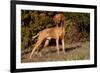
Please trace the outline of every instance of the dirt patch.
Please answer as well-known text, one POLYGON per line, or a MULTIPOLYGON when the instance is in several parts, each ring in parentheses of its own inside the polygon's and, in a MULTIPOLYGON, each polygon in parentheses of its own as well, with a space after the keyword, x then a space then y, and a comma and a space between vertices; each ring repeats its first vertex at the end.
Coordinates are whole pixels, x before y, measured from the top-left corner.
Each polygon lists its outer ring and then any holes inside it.
POLYGON ((77 42, 79 43, 66 44, 65 42, 65 52, 66 50, 65 55, 62 51, 61 46, 60 44, 60 55, 58 55, 56 51, 56 47, 54 46, 49 46, 45 48, 41 48, 43 49, 38 53, 33 55, 31 61, 29 58, 30 52, 22 55, 21 57, 21 61, 22 63, 33 62, 39 62, 54 61, 61 61, 76 60, 85 60, 90 58, 90 43, 88 42, 77 42))

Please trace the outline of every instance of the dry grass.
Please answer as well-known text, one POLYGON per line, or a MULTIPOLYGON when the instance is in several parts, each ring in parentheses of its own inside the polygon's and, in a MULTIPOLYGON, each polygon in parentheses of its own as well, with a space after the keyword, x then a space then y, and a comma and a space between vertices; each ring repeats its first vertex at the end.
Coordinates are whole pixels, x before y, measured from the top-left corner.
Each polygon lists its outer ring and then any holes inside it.
POLYGON ((90 58, 90 43, 88 42, 80 42, 76 43, 70 44, 65 43, 65 48, 66 52, 64 55, 62 51, 60 51, 60 55, 58 56, 56 51, 56 47, 54 46, 49 46, 45 48, 43 48, 40 52, 41 54, 38 53, 37 55, 33 55, 32 59, 30 61, 29 57, 30 53, 28 53, 22 54, 21 61, 22 63, 31 62, 39 62, 54 61, 64 61, 79 60, 85 60, 90 58))

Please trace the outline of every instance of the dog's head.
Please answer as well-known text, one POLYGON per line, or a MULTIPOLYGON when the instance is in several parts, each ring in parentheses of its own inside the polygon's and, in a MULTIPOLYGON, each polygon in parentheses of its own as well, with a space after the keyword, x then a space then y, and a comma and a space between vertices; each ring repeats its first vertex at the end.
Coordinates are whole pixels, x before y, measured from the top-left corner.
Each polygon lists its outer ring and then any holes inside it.
POLYGON ((60 13, 61 14, 56 14, 53 19, 54 23, 59 26, 64 25, 65 16, 64 15, 60 13))

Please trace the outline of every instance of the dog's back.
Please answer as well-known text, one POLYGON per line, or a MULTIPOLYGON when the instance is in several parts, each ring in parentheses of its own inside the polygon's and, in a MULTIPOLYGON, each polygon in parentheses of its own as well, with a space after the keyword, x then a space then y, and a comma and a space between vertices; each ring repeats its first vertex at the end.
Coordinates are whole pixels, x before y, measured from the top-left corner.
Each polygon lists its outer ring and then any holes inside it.
POLYGON ((40 34, 38 35, 43 36, 45 36, 45 38, 49 37, 55 39, 56 39, 56 35, 57 36, 61 37, 64 36, 64 31, 65 33, 64 29, 63 29, 60 27, 51 27, 53 28, 48 28, 43 30, 39 32, 40 34))

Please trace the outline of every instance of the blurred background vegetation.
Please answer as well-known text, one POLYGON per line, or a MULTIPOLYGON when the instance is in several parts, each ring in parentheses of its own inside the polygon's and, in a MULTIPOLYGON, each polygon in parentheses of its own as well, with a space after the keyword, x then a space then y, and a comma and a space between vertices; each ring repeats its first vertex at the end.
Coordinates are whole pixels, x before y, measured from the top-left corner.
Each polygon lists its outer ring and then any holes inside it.
POLYGON ((67 12, 57 12, 43 11, 39 11, 25 10, 21 10, 21 49, 22 51, 27 49, 27 52, 29 49, 29 51, 33 48, 34 44, 35 42, 36 44, 36 38, 33 42, 32 40, 32 36, 36 35, 38 32, 46 28, 54 27, 55 25, 53 21, 53 19, 52 19, 55 14, 60 13, 64 14, 65 18, 65 26, 66 24, 65 31, 66 29, 65 38, 65 43, 71 43, 80 42, 89 41, 90 37, 90 14, 88 13, 83 13, 67 12))

